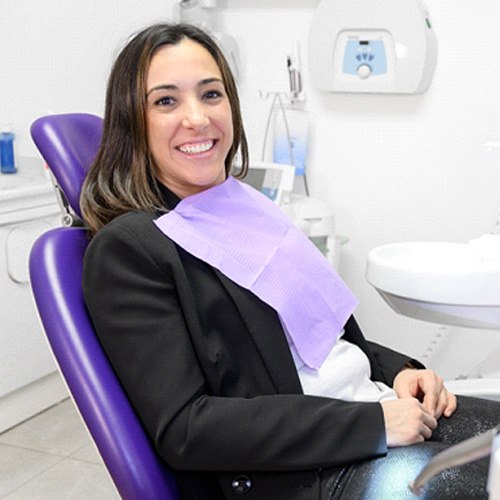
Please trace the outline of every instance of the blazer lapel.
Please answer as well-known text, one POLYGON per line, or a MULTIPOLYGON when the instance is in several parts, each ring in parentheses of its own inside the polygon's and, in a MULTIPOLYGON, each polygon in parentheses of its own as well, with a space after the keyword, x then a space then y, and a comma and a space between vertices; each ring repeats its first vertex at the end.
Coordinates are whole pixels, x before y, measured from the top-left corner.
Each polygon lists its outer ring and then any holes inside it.
POLYGON ((294 394, 303 392, 288 344, 276 311, 262 301, 252 293, 239 286, 229 279, 215 268, 216 274, 227 291, 232 297, 252 337, 268 371, 269 376, 273 383, 278 393, 294 394))

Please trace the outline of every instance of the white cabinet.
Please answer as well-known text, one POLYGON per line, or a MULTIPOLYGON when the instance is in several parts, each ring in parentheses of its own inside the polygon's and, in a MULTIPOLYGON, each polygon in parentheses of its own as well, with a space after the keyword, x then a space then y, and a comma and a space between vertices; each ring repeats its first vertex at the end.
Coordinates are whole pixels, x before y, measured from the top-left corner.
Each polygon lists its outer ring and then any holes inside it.
POLYGON ((28 261, 31 248, 35 240, 44 232, 60 224, 60 210, 50 181, 44 176, 40 167, 39 175, 13 174, 0 176, 0 432, 12 426, 62 399, 65 393, 41 327, 32 297, 29 281, 28 261))

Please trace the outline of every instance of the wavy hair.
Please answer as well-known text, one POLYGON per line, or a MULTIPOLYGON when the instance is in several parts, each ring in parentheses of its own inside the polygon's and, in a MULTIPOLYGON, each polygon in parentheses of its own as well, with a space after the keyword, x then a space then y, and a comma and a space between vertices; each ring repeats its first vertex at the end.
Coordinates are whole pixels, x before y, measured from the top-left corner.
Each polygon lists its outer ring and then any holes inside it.
POLYGON ((226 177, 231 174, 237 152, 241 153, 241 166, 234 177, 243 178, 248 171, 248 147, 244 130, 236 84, 228 64, 216 42, 205 32, 191 25, 181 24, 155 24, 134 35, 121 51, 115 61, 108 79, 102 140, 96 157, 89 170, 83 186, 80 201, 83 216, 90 233, 94 234, 115 217, 132 210, 151 212, 164 209, 156 180, 154 163, 148 147, 146 112, 146 80, 151 60, 159 48, 165 45, 175 45, 187 38, 199 43, 211 54, 220 70, 232 113, 233 129, 233 143, 225 159, 226 177))

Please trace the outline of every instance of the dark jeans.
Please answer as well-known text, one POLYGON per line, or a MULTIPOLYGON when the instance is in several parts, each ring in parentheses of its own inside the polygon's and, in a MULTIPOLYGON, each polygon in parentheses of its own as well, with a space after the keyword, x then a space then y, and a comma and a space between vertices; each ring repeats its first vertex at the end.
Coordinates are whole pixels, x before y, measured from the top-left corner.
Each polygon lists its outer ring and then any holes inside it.
MULTIPOLYGON (((432 456, 452 445, 486 431, 500 424, 500 403, 482 399, 458 396, 458 409, 450 419, 441 418, 431 440, 410 446, 389 449, 388 454, 384 457, 343 467, 324 470, 322 480, 322 500, 393 500, 418 499, 409 490, 408 485, 418 474, 432 456)), ((448 469, 430 480, 419 498, 427 500, 471 500, 488 499, 486 485, 489 467, 489 458, 484 458, 471 463, 448 469)))

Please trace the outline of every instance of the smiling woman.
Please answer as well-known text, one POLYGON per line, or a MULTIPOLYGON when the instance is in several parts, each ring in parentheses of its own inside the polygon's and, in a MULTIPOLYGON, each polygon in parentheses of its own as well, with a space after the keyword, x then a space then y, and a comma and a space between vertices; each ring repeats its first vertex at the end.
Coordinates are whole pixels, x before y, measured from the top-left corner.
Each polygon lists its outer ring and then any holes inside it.
MULTIPOLYGON (((236 153, 241 149, 242 167, 237 175, 244 176, 247 168, 247 148, 234 80, 216 44, 203 31, 188 25, 155 25, 134 36, 119 55, 109 79, 103 141, 82 192, 83 215, 93 236, 85 256, 83 287, 85 301, 101 344, 159 455, 174 470, 182 499, 212 500, 245 498, 257 500, 329 500, 335 498, 408 498, 408 486, 429 457, 460 440, 500 423, 500 410, 496 402, 459 398, 459 405, 437 374, 404 355, 366 340, 353 317, 357 299, 310 240, 267 197, 236 179, 232 171, 236 153)), ((451 486, 439 479, 429 484, 432 498, 486 498, 487 462, 462 470, 451 486)))

